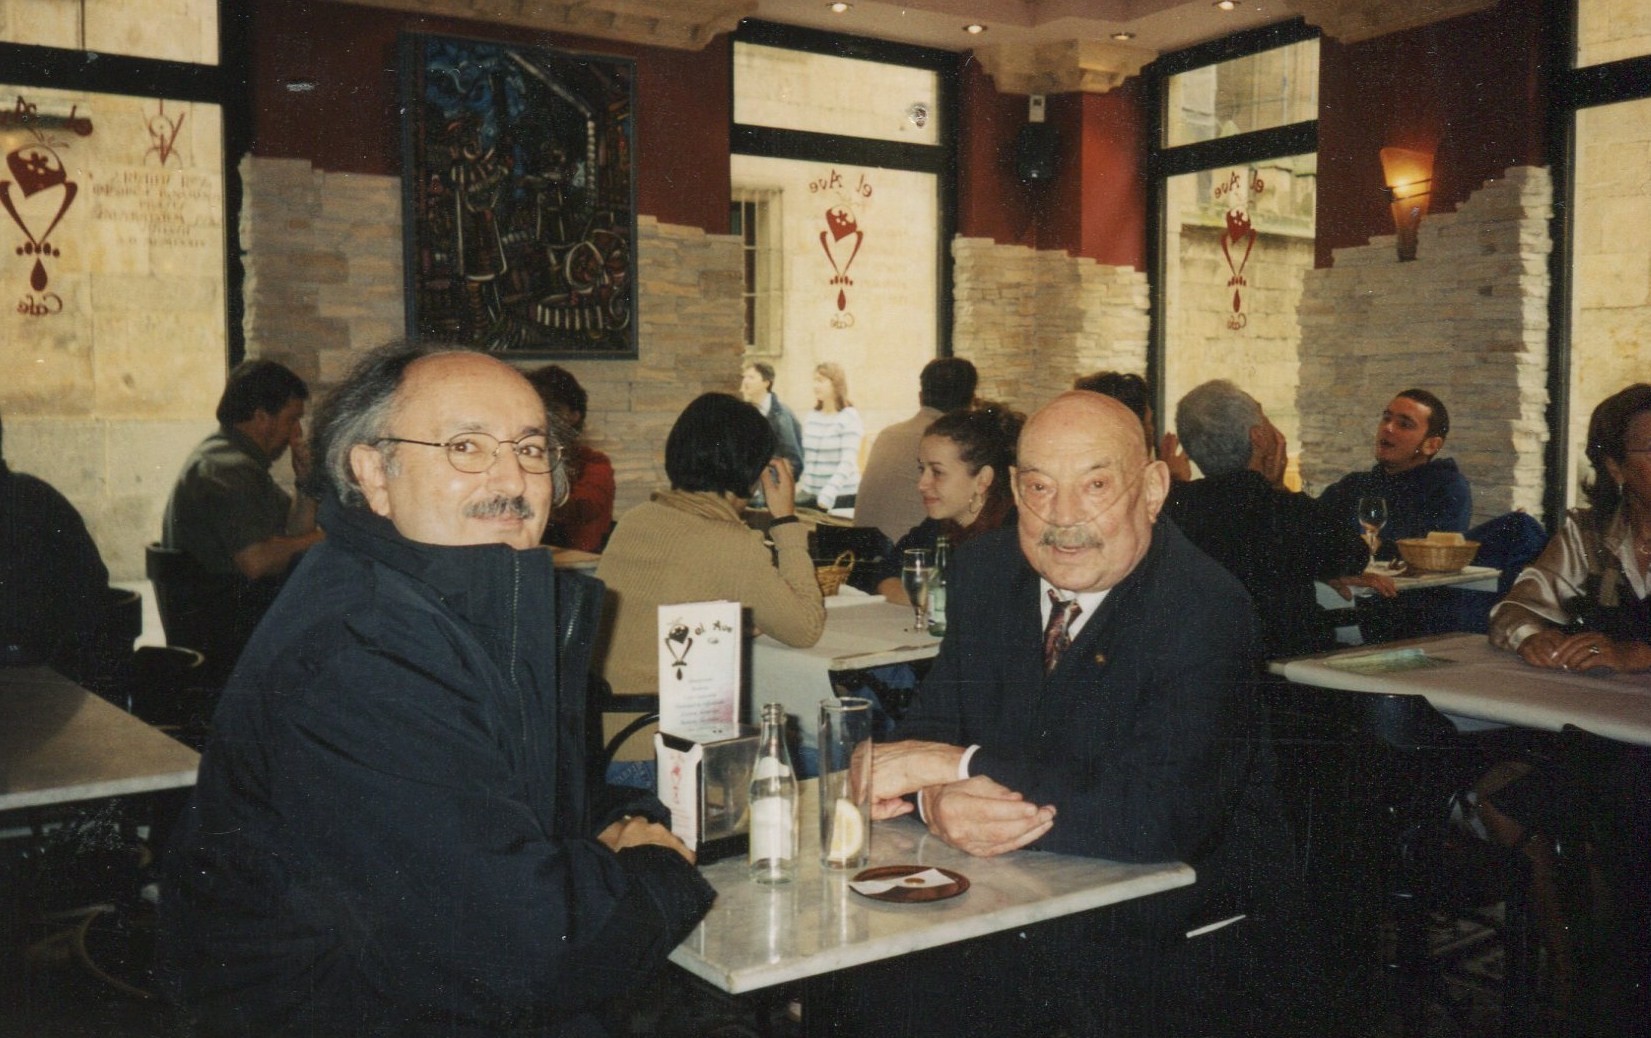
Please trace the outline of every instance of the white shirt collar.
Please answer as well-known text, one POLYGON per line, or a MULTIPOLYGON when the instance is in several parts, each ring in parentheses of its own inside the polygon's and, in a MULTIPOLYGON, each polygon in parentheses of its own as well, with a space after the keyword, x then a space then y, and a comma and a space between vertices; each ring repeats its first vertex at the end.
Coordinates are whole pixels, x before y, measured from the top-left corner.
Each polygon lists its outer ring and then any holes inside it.
POLYGON ((1088 621, 1096 612, 1111 589, 1090 592, 1074 593, 1056 588, 1040 576, 1039 587, 1040 627, 1047 625, 1053 607, 1049 597, 1051 590, 1064 601, 1076 600, 1081 608, 1079 615, 1068 625, 1068 636, 1074 639, 1088 621))

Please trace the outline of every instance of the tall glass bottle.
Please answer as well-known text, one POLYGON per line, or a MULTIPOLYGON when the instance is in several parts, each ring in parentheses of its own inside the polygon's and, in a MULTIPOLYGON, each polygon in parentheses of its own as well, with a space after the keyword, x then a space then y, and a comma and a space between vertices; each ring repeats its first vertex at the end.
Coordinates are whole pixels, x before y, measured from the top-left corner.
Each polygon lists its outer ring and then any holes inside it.
POLYGON ((936 636, 943 636, 946 630, 947 598, 949 575, 949 542, 945 534, 937 537, 934 554, 934 568, 928 584, 928 610, 929 632, 936 636))
POLYGON ((777 884, 793 880, 799 844, 798 790, 785 739, 786 714, 782 703, 764 704, 757 758, 753 769, 749 801, 750 820, 748 861, 750 878, 760 883, 777 884))

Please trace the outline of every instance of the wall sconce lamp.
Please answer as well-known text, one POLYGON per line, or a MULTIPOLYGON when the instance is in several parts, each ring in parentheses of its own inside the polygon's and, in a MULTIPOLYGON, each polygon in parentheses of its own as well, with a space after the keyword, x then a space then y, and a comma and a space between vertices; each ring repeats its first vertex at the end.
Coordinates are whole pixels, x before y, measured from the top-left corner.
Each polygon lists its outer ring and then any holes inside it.
POLYGON ((1396 231, 1398 259, 1402 262, 1416 259, 1419 224, 1429 209, 1434 158, 1433 153, 1401 148, 1381 148, 1380 155, 1386 187, 1396 231))

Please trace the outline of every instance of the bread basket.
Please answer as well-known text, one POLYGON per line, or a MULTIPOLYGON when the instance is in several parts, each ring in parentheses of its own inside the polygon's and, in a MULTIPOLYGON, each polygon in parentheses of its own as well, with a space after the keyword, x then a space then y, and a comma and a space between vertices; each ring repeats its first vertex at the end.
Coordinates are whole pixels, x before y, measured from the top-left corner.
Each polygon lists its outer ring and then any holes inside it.
POLYGON ((1396 542, 1401 557, 1411 572, 1452 573, 1459 571, 1472 561, 1480 546, 1479 542, 1469 541, 1450 543, 1429 540, 1425 538, 1401 538, 1396 542))
POLYGON ((855 564, 856 559, 853 551, 845 550, 836 556, 835 560, 828 564, 817 564, 815 568, 817 582, 823 596, 828 597, 835 595, 843 583, 849 576, 855 564))

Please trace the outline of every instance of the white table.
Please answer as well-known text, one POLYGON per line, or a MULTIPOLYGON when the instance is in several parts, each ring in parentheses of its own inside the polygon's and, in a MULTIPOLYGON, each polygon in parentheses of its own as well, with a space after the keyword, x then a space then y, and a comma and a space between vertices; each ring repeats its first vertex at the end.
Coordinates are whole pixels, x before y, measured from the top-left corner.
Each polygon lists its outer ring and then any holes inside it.
MULTIPOLYGON (((1496 592, 1500 572, 1497 568, 1471 565, 1452 573, 1425 573, 1407 576, 1393 576, 1386 566, 1378 564, 1365 571, 1391 577, 1399 593, 1426 588, 1455 586, 1465 590, 1496 592)), ((1350 609, 1354 603, 1342 598, 1328 583, 1316 582, 1315 587, 1318 604, 1325 609, 1350 609)))
POLYGON ((912 607, 888 603, 879 596, 864 596, 846 590, 828 598, 825 629, 819 641, 809 648, 788 647, 766 634, 751 641, 752 694, 750 723, 759 724, 762 703, 779 702, 800 719, 799 730, 805 745, 813 747, 819 701, 834 696, 831 674, 934 658, 941 640, 927 633, 910 630, 914 617, 912 607))
POLYGON ((670 957, 671 961, 731 995, 817 977, 844 969, 1097 908, 1192 884, 1195 870, 1183 863, 1129 864, 1025 850, 989 859, 971 857, 942 843, 912 817, 874 823, 869 865, 920 864, 950 868, 970 880, 970 890, 951 899, 921 904, 888 904, 863 897, 847 888, 848 873, 827 872, 818 865, 819 847, 814 780, 802 782, 802 855, 794 882, 772 888, 749 880, 744 858, 722 860, 701 870, 719 895, 709 914, 670 957))
POLYGON ((0 812, 24 808, 183 787, 195 784, 199 754, 46 667, 0 668, 0 812))
POLYGON ((1450 634, 1273 662, 1268 669, 1295 683, 1354 692, 1422 695, 1439 711, 1456 718, 1556 731, 1568 723, 1619 741, 1651 746, 1651 674, 1597 676, 1532 667, 1512 653, 1493 649, 1483 634, 1450 634))

